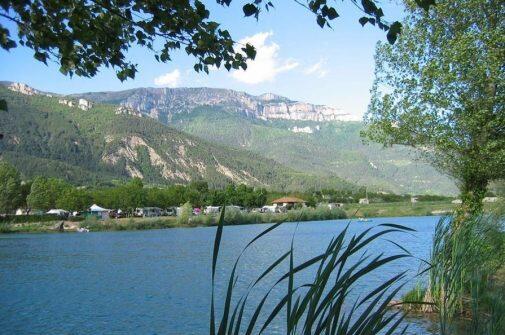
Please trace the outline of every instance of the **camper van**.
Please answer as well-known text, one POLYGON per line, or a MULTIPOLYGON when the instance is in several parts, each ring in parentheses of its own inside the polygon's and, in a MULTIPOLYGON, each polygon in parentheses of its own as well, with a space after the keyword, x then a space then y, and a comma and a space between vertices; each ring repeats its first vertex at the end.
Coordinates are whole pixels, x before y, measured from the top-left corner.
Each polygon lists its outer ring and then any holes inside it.
POLYGON ((216 214, 220 213, 221 209, 221 206, 207 206, 204 211, 204 213, 208 215, 211 214, 216 214))
POLYGON ((142 208, 136 208, 134 212, 134 216, 139 217, 156 217, 161 216, 161 208, 155 207, 144 207, 142 208))

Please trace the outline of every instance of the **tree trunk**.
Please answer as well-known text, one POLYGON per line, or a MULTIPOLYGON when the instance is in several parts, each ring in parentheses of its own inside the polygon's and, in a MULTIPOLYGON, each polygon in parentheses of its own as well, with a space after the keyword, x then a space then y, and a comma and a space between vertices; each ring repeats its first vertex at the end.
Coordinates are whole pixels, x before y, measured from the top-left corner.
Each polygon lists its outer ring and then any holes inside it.
POLYGON ((462 204, 460 208, 456 211, 456 215, 455 219, 456 223, 461 223, 466 217, 480 214, 483 210, 483 205, 482 200, 484 199, 489 181, 487 178, 479 176, 470 176, 464 180, 460 188, 462 204))

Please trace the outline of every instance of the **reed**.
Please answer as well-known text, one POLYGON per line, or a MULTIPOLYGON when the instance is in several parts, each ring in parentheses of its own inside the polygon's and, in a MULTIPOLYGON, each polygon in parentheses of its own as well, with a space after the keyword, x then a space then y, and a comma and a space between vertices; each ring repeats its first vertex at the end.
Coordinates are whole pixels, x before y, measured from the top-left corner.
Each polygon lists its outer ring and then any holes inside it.
POLYGON ((450 217, 442 218, 437 225, 434 236, 429 273, 429 291, 438 309, 441 335, 450 334, 455 322, 465 318, 471 320, 463 326, 472 334, 503 334, 505 330, 502 318, 498 317, 502 302, 505 297, 505 292, 493 288, 493 279, 505 260, 505 238, 502 227, 503 217, 492 215, 478 215, 466 217, 464 221, 455 224, 450 217), (497 332, 492 330, 502 328, 497 332))
POLYGON ((264 230, 248 243, 236 260, 230 275, 220 317, 216 316, 215 285, 215 277, 225 218, 225 210, 222 210, 217 227, 212 262, 212 290, 209 333, 212 335, 249 334, 260 334, 268 331, 268 326, 284 312, 286 316, 286 334, 382 334, 404 333, 407 327, 402 324, 404 316, 402 311, 391 312, 388 305, 401 288, 406 272, 396 274, 386 281, 355 301, 350 301, 349 295, 352 290, 356 290, 359 281, 382 269, 384 265, 405 257, 410 257, 409 253, 401 253, 389 256, 379 255, 373 257, 366 252, 367 247, 379 238, 394 232, 413 231, 409 228, 391 224, 384 224, 370 228, 359 234, 348 238, 347 227, 330 241, 324 252, 300 264, 295 263, 293 238, 289 249, 272 263, 257 278, 252 279, 246 292, 239 297, 236 292, 237 267, 242 256, 251 245, 280 226, 282 222, 274 224, 264 230), (258 304, 252 306, 253 314, 244 317, 244 311, 251 310, 248 301, 253 289, 270 273, 286 262, 289 264, 289 270, 281 275, 262 297, 258 304), (273 289, 281 285, 286 288, 285 294, 282 298, 272 301, 275 306, 272 310, 265 311, 265 302, 271 298, 270 294, 273 289), (295 277, 308 269, 316 270, 311 281, 300 285, 295 285, 295 277))

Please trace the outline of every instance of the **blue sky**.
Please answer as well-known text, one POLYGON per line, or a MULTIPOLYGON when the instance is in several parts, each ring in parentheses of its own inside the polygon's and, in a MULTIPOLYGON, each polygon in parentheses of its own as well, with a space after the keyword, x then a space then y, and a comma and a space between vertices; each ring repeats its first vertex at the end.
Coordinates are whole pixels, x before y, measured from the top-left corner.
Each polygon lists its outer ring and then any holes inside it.
MULTIPOLYGON (((230 73, 223 69, 212 72, 208 75, 192 72, 194 59, 186 55, 184 51, 175 52, 170 63, 158 63, 150 51, 137 47, 130 50, 128 57, 137 64, 139 71, 134 79, 122 83, 117 79, 113 70, 104 68, 95 78, 66 77, 59 72, 56 64, 45 65, 33 59, 33 52, 29 49, 20 47, 8 52, 0 48, 0 80, 22 82, 39 89, 62 94, 92 91, 117 90, 148 86, 193 87, 210 87, 229 88, 255 94, 271 92, 297 100, 336 107, 359 118, 366 111, 374 68, 373 54, 377 41, 386 41, 385 33, 369 25, 363 27, 357 22, 361 14, 349 1, 335 1, 340 17, 332 22, 333 29, 321 29, 315 22, 315 17, 304 8, 291 1, 274 1, 275 9, 264 13, 257 22, 254 18, 244 18, 241 9, 242 1, 235 0, 229 8, 218 6, 214 0, 205 1, 211 12, 211 17, 229 30, 235 40, 251 41, 258 49, 257 61, 249 66, 249 71, 230 73)), ((386 2, 382 6, 389 21, 401 19, 402 9, 393 3, 386 2)), ((2 25, 9 26, 5 19, 0 18, 2 25)))

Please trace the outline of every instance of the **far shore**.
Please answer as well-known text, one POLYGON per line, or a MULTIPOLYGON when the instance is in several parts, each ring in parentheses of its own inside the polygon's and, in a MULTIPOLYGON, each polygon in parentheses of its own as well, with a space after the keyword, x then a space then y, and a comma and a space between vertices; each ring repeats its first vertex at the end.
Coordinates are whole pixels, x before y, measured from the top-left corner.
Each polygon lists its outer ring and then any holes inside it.
MULTIPOLYGON (((6 223, 0 224, 0 233, 38 233, 61 232, 57 229, 63 221, 63 232, 75 232, 82 227, 87 228, 91 231, 126 231, 156 229, 202 227, 215 225, 215 215, 214 220, 201 215, 192 217, 188 223, 181 224, 174 216, 162 217, 139 218, 135 217, 118 219, 98 220, 70 221, 59 220, 43 222, 17 223, 6 223)), ((327 218, 322 220, 371 218, 386 217, 429 216, 436 216, 447 215, 453 212, 457 205, 447 202, 436 202, 408 203, 378 203, 366 205, 358 204, 345 204, 343 208, 344 216, 327 218)), ((291 222, 302 221, 313 221, 322 219, 302 218, 281 214, 254 213, 256 221, 252 222, 248 220, 224 223, 228 225, 264 223, 269 223, 283 221, 291 222)), ((495 205, 486 203, 485 209, 491 210, 495 205)))

